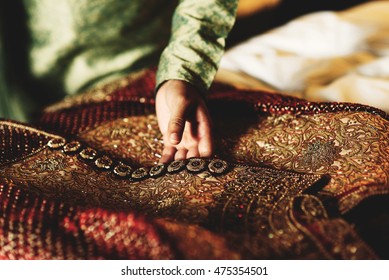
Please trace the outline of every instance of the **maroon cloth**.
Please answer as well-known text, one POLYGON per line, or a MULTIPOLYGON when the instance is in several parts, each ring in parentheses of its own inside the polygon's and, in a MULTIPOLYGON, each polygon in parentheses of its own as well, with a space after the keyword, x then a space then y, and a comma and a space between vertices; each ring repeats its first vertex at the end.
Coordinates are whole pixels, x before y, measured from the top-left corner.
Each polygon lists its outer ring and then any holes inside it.
MULTIPOLYGON (((281 240, 271 243, 273 236, 263 236, 262 242, 254 243, 240 235, 216 233, 200 226, 183 224, 165 220, 151 219, 132 212, 111 211, 100 208, 88 208, 66 204, 60 201, 44 199, 14 184, 5 178, 0 178, 0 259, 167 259, 190 258, 257 258, 263 256, 273 258, 376 258, 375 253, 359 239, 353 228, 342 219, 329 219, 327 214, 305 211, 311 199, 313 210, 322 209, 315 204, 319 199, 298 197, 291 201, 290 214, 302 228, 297 229, 309 237, 308 245, 295 249, 291 243, 291 252, 278 251, 277 242, 285 247, 288 240, 281 240), (249 251, 256 246, 255 251, 259 254, 247 255, 243 253, 245 249, 251 247, 249 251), (343 229, 340 236, 337 231, 326 232, 330 229, 343 229), (333 244, 340 238, 341 243, 339 249, 333 244), (238 243, 242 248, 230 246, 238 243), (312 250, 322 245, 322 249, 312 250)), ((122 88, 103 88, 104 98, 98 101, 87 98, 68 102, 56 107, 48 108, 42 115, 36 126, 44 130, 68 137, 77 137, 78 133, 96 127, 105 122, 129 116, 142 115, 154 112, 155 105, 154 92, 155 71, 151 70, 122 88)), ((215 84, 211 89, 208 101, 211 113, 216 115, 225 114, 234 116, 245 115, 309 115, 328 112, 368 112, 389 120, 388 114, 374 108, 362 105, 341 103, 319 103, 309 102, 296 98, 256 91, 241 91, 225 85, 215 84)), ((3 128, 1 147, 0 167, 5 162, 34 154, 50 138, 43 133, 34 133, 30 134, 22 129, 11 132, 3 128)))

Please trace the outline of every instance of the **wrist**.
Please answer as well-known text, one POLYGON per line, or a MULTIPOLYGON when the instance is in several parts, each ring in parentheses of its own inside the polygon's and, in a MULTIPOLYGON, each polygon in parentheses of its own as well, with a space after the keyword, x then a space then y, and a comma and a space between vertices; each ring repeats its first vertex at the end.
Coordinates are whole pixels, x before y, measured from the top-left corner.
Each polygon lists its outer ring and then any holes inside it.
POLYGON ((169 79, 163 81, 157 85, 155 91, 155 95, 162 91, 168 90, 168 91, 176 89, 180 89, 186 91, 184 92, 196 93, 196 96, 200 96, 203 100, 205 100, 207 95, 205 90, 195 84, 183 79, 169 79))

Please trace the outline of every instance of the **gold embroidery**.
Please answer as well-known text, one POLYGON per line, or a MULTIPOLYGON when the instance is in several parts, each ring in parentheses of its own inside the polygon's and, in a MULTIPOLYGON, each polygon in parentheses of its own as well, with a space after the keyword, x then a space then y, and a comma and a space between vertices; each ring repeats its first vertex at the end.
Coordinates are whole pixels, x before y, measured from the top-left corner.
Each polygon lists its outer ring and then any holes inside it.
POLYGON ((1 230, 0 247, 0 259, 102 259, 171 259, 176 256, 175 250, 166 239, 165 235, 161 237, 160 230, 152 223, 133 213, 115 213, 99 209, 84 210, 62 203, 58 203, 37 197, 5 180, 0 179, 0 226, 1 230))
MULTIPOLYGON (((323 258, 376 258, 373 252, 362 242, 349 225, 340 219, 329 220, 326 210, 317 197, 302 194, 307 192, 315 194, 325 183, 320 175, 310 175, 272 169, 234 164, 223 174, 214 177, 204 166, 194 174, 180 168, 176 173, 167 173, 159 177, 143 179, 139 181, 117 178, 111 170, 101 170, 93 168, 94 162, 83 161, 76 153, 65 153, 61 150, 45 148, 15 163, 4 165, 0 170, 0 176, 12 180, 14 184, 49 198, 87 207, 101 207, 119 210, 134 210, 156 217, 165 217, 182 222, 199 224, 214 231, 221 232, 232 241, 231 250, 242 253, 245 257, 287 258, 292 257, 323 258), (330 240, 320 239, 327 231, 332 231, 330 240), (55 158, 57 164, 52 163, 55 158)), ((325 165, 316 169, 315 173, 321 173, 327 170, 332 171, 338 177, 335 183, 344 183, 335 172, 339 166, 353 166, 353 160, 363 155, 354 151, 354 141, 351 137, 344 140, 338 136, 339 131, 331 132, 330 128, 313 131, 315 117, 323 117, 318 115, 309 117, 302 115, 303 124, 296 124, 295 130, 306 130, 300 135, 302 139, 288 135, 288 128, 281 121, 276 130, 277 134, 262 135, 266 139, 270 139, 274 148, 277 139, 279 145, 272 153, 282 153, 282 147, 286 150, 290 147, 281 144, 299 144, 299 153, 290 155, 294 162, 283 162, 284 158, 279 159, 286 167, 288 163, 300 172, 303 167, 298 161, 304 153, 312 157, 318 152, 325 156, 318 159, 325 165), (291 139, 299 139, 298 142, 287 142, 291 139)), ((154 147, 143 148, 143 144, 153 140, 156 135, 152 133, 154 116, 136 117, 137 122, 131 122, 132 118, 107 123, 98 128, 81 134, 81 140, 94 148, 99 152, 106 151, 118 158, 127 156, 117 151, 112 145, 121 145, 131 141, 136 145, 140 144, 141 148, 131 152, 131 161, 142 163, 147 162, 155 155, 154 147), (113 143, 107 137, 113 129, 126 123, 134 134, 132 138, 118 137, 118 141, 113 143), (147 124, 146 134, 143 124, 147 124)), ((235 136, 230 134, 223 143, 229 149, 233 149, 225 143, 234 143, 233 148, 243 144, 246 136, 246 145, 253 136, 259 138, 259 133, 273 117, 262 119, 261 125, 252 122, 246 134, 235 136)), ((339 128, 343 136, 357 128, 362 147, 366 133, 363 126, 348 128, 339 128)), ((233 159, 240 159, 236 155, 244 156, 254 162, 258 154, 242 149, 240 154, 234 154, 233 159)), ((375 134, 376 138, 369 137, 380 143, 382 142, 381 134, 375 134)), ((351 187, 353 196, 363 188, 351 187)), ((325 189, 334 188, 333 181, 325 189)), ((262 157, 266 160, 267 154, 265 150, 262 157)), ((375 125, 374 131, 382 133, 375 125)))
POLYGON ((52 134, 33 128, 20 124, 7 121, 0 121, 0 167, 5 164, 9 163, 15 160, 19 160, 23 157, 27 157, 41 150, 47 143, 51 139, 62 139, 59 136, 52 134))
POLYGON ((78 135, 79 139, 85 142, 89 145, 116 158, 122 159, 132 165, 139 166, 151 166, 155 164, 159 161, 160 156, 163 146, 162 136, 159 131, 157 121, 154 115, 150 115, 146 116, 135 116, 121 119, 111 122, 109 122, 89 131, 83 132, 78 135))
POLYGON ((32 163, 31 167, 32 169, 36 169, 37 172, 41 172, 50 171, 61 170, 65 168, 65 166, 66 166, 63 158, 49 157, 44 160, 37 160, 36 162, 32 163))
POLYGON ((373 251, 362 241, 356 233, 351 225, 339 218, 329 219, 324 206, 318 198, 311 195, 298 195, 291 202, 288 210, 288 214, 294 226, 307 237, 316 244, 317 248, 326 258, 343 259, 373 259, 377 258, 373 251))
MULTIPOLYGON (((219 133, 217 139, 218 155, 233 162, 239 162, 257 165, 267 165, 275 168, 317 174, 330 174, 332 179, 322 192, 337 198, 341 213, 346 212, 366 197, 377 194, 388 193, 389 175, 389 123, 381 117, 364 112, 340 112, 310 115, 288 115, 253 118, 239 118, 215 120, 215 125, 219 133), (358 190, 364 188, 364 193, 358 190)), ((125 158, 136 165, 151 166, 157 162, 163 147, 162 138, 154 115, 136 116, 105 123, 95 129, 80 133, 79 137, 88 144, 118 158, 125 158), (117 133, 118 129, 123 129, 127 131, 125 135, 117 133)))
MULTIPOLYGON (((96 86, 96 87, 79 95, 65 97, 63 101, 54 104, 45 108, 44 113, 50 113, 70 108, 76 106, 81 106, 81 105, 98 103, 106 101, 110 101, 112 93, 119 89, 127 86, 145 74, 147 70, 142 70, 138 72, 135 72, 128 76, 106 84, 96 86)), ((136 98, 136 101, 139 101, 139 98, 136 98)))
POLYGON ((315 174, 331 174, 331 182, 324 188, 323 192, 337 199, 341 213, 345 213, 353 206, 368 196, 389 192, 387 186, 389 182, 389 122, 378 116, 364 112, 339 112, 310 115, 289 115, 261 117, 257 120, 245 118, 215 123, 219 128, 219 152, 221 156, 232 161, 247 162, 253 164, 264 164, 275 168, 315 174), (359 188, 366 188, 362 194, 359 188))
MULTIPOLYGON (((195 222, 204 222, 208 217, 208 208, 216 202, 215 197, 223 191, 225 185, 234 187, 242 184, 266 192, 273 184, 277 188, 283 187, 288 190, 287 186, 301 188, 295 191, 300 192, 321 177, 314 175, 303 175, 261 168, 238 166, 232 167, 228 173, 214 178, 208 170, 195 174, 183 170, 177 173, 169 174, 156 178, 150 178, 134 182, 128 180, 116 179, 110 171, 100 171, 92 167, 93 165, 82 161, 75 155, 67 155, 61 151, 45 149, 31 157, 0 170, 0 175, 11 179, 18 185, 27 186, 42 195, 57 199, 61 197, 64 201, 75 204, 104 207, 116 209, 141 211, 153 215, 175 217, 181 220, 195 222), (49 164, 54 158, 64 168, 58 169, 59 165, 54 168, 49 164), (49 168, 45 165, 37 173, 36 166, 43 162, 48 162, 49 168)), ((268 196, 274 202, 279 198, 268 196)))
POLYGON ((314 172, 318 171, 321 168, 329 168, 335 161, 340 155, 341 148, 334 145, 334 142, 325 142, 321 140, 316 141, 308 144, 308 146, 302 155, 300 160, 299 160, 298 164, 305 169, 310 169, 314 172))

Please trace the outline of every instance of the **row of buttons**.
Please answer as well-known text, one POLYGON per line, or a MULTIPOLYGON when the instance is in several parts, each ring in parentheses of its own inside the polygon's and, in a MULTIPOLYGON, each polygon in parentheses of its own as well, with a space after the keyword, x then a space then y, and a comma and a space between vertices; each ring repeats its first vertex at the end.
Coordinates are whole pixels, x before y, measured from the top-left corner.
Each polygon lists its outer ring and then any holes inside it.
POLYGON ((179 172, 185 169, 189 172, 193 173, 197 173, 205 171, 209 171, 213 175, 217 176, 225 173, 228 169, 228 164, 225 160, 217 159, 192 158, 185 160, 176 160, 168 164, 160 163, 150 168, 141 167, 134 170, 134 168, 121 162, 115 162, 109 157, 105 155, 101 155, 94 149, 89 147, 85 147, 78 141, 67 142, 64 138, 56 138, 50 140, 47 145, 52 150, 62 149, 63 153, 77 155, 81 160, 93 163, 99 170, 112 170, 114 175, 120 178, 130 178, 137 181, 149 178, 156 178, 165 174, 166 172, 171 174, 174 173, 179 172))

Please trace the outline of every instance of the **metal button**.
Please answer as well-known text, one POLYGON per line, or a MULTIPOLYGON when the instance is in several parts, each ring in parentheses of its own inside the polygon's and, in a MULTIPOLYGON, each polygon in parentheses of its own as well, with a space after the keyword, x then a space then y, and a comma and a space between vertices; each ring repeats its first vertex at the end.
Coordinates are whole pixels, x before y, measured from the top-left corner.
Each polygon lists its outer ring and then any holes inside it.
POLYGON ((132 168, 128 165, 121 163, 120 163, 113 169, 113 173, 117 176, 121 178, 125 178, 129 176, 131 174, 132 170, 132 168))
POLYGON ((80 142, 76 141, 73 141, 69 143, 64 146, 63 147, 63 151, 68 154, 70 154, 78 152, 81 148, 82 146, 80 142))
POLYGON ((149 173, 147 169, 143 167, 137 169, 131 174, 131 178, 135 180, 141 180, 147 178, 149 173))
POLYGON ((66 140, 63 138, 54 138, 56 139, 51 139, 47 144, 50 149, 58 149, 62 147, 66 144, 66 140))
POLYGON ((223 174, 228 168, 228 164, 226 161, 219 159, 212 159, 208 165, 208 168, 211 174, 218 175, 223 174))
POLYGON ((198 158, 192 158, 190 159, 189 159, 187 164, 186 165, 186 169, 190 172, 197 173, 202 171, 205 170, 206 166, 206 162, 204 159, 198 158))
POLYGON ((110 169, 113 163, 113 161, 107 156, 103 156, 95 160, 95 164, 97 168, 101 169, 108 170, 110 169))
POLYGON ((157 177, 161 176, 166 172, 166 168, 165 164, 161 163, 156 165, 151 168, 149 173, 150 177, 154 178, 157 177))
POLYGON ((93 160, 95 159, 97 155, 97 151, 93 149, 88 147, 88 148, 83 149, 79 154, 79 157, 84 160, 93 160))
POLYGON ((185 163, 187 163, 183 160, 177 160, 172 162, 168 165, 167 170, 170 173, 175 173, 180 171, 184 169, 185 167, 185 163))

